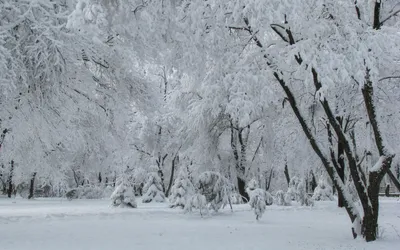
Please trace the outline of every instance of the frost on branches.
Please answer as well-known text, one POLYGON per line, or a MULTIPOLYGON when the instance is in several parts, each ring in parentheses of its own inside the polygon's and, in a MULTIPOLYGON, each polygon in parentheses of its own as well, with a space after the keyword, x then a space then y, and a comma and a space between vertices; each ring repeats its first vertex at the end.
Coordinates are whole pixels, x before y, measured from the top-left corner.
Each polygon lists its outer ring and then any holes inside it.
POLYGON ((297 200, 297 192, 298 186, 300 183, 300 179, 296 176, 295 176, 290 179, 289 186, 287 192, 287 193, 291 200, 297 200))
POLYGON ((297 200, 300 204, 302 206, 312 206, 314 205, 314 201, 308 195, 306 191, 305 181, 303 180, 301 180, 297 187, 296 194, 297 200))
POLYGON ((253 180, 250 180, 247 186, 246 191, 249 195, 250 199, 249 204, 254 211, 257 220, 259 220, 262 216, 265 211, 267 205, 272 205, 273 201, 273 199, 272 195, 268 192, 260 188, 258 188, 258 183, 255 179, 251 179, 253 180))
POLYGON ((159 173, 153 172, 149 174, 146 184, 145 184, 143 189, 145 193, 142 198, 142 202, 145 203, 154 202, 164 202, 165 200, 165 195, 162 189, 161 180, 161 179, 158 174, 159 173))
POLYGON ((210 172, 205 172, 200 175, 197 182, 196 186, 198 193, 204 196, 208 205, 216 212, 222 207, 229 204, 232 210, 231 202, 231 198, 233 187, 229 180, 218 173, 209 171, 210 172))
POLYGON ((262 196, 264 200, 266 205, 268 206, 273 204, 273 196, 267 191, 260 188, 258 183, 257 180, 253 179, 251 180, 250 180, 247 186, 246 191, 249 194, 250 200, 249 202, 251 203, 252 196, 260 195, 262 196))
POLYGON ((115 189, 111 196, 112 204, 113 206, 118 207, 127 207, 136 208, 137 206, 133 189, 134 188, 129 185, 128 185, 126 180, 122 179, 115 189))
POLYGON ((314 200, 319 201, 333 200, 333 196, 332 189, 327 183, 325 178, 323 177, 321 177, 319 181, 317 186, 314 191, 313 198, 314 200))
POLYGON ((183 167, 180 171, 172 187, 170 199, 171 204, 172 202, 171 208, 178 207, 184 208, 190 198, 194 193, 194 187, 188 176, 187 169, 183 167))
POLYGON ((286 193, 282 190, 278 190, 275 196, 275 203, 279 206, 290 206, 291 204, 291 197, 286 193))
MULTIPOLYGON (((283 198, 285 201, 285 199, 294 200, 300 203, 301 206, 311 206, 314 204, 313 201, 307 194, 304 180, 301 179, 296 176, 294 176, 290 181, 288 190, 286 194, 283 198)), ((282 198, 280 197, 281 201, 282 201, 282 198)), ((282 203, 286 203, 288 202, 284 202, 282 203)))
POLYGON ((195 209, 199 209, 201 215, 202 217, 204 213, 208 214, 209 211, 208 210, 206 198, 205 196, 198 193, 196 195, 195 193, 192 197, 188 197, 187 203, 186 204, 184 208, 185 210, 185 212, 192 212, 193 208, 195 209))
POLYGON ((254 211, 257 220, 259 220, 262 216, 265 211, 266 207, 267 200, 266 191, 263 190, 259 188, 255 188, 257 189, 252 190, 249 195, 250 195, 250 199, 249 204, 254 211))

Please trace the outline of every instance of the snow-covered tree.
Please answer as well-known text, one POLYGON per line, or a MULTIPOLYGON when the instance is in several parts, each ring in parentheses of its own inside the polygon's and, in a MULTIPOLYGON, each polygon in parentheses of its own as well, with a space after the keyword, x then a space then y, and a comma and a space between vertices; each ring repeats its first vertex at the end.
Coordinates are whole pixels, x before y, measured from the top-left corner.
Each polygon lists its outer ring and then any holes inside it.
POLYGON ((161 180, 161 179, 157 172, 150 172, 148 176, 147 180, 143 188, 144 192, 145 192, 143 196, 142 197, 142 201, 143 203, 156 202, 165 202, 165 195, 162 189, 161 180))
POLYGON ((310 199, 312 198, 308 196, 306 188, 305 181, 303 180, 301 180, 297 187, 296 194, 297 200, 300 204, 302 206, 313 206, 314 204, 313 199, 310 199))
POLYGON ((168 200, 172 203, 171 207, 179 207, 184 208, 188 201, 193 195, 195 190, 193 185, 190 180, 188 176, 187 169, 184 167, 182 167, 176 179, 175 180, 171 190, 171 195, 168 200))
POLYGON ((220 174, 216 172, 207 171, 199 175, 198 180, 195 186, 198 193, 205 196, 207 202, 213 210, 218 211, 222 207, 228 204, 232 207, 230 198, 232 193, 233 185, 229 181, 229 180, 224 177, 220 174))
POLYGON ((258 220, 261 218, 264 213, 266 209, 266 204, 267 202, 265 194, 266 191, 263 190, 259 188, 256 188, 250 192, 250 199, 249 204, 254 210, 255 216, 256 214, 256 219, 258 220))
POLYGON ((287 192, 287 193, 291 200, 298 200, 298 187, 301 181, 299 177, 295 176, 290 179, 289 186, 287 192))
POLYGON ((290 206, 292 201, 290 195, 289 195, 282 190, 278 190, 275 195, 275 203, 279 206, 290 206))
POLYGON ((112 206, 123 207, 127 207, 136 208, 137 206, 135 196, 132 185, 130 185, 126 179, 126 178, 122 177, 115 189, 111 196, 112 206))
POLYGON ((315 190, 314 191, 313 196, 312 198, 317 201, 333 200, 333 196, 332 189, 327 182, 325 177, 323 176, 321 176, 318 182, 318 184, 315 190))
POLYGON ((252 201, 252 197, 261 197, 265 202, 266 205, 268 206, 273 204, 273 196, 267 191, 260 188, 259 187, 257 180, 253 179, 249 181, 247 185, 246 191, 249 195, 250 198, 249 203, 252 208, 255 208, 252 206, 258 203, 254 201, 254 198, 252 201))
POLYGON ((187 199, 187 203, 186 203, 184 208, 185 212, 192 212, 194 207, 194 209, 199 209, 199 211, 202 217, 204 213, 208 214, 209 212, 208 207, 208 203, 205 196, 201 194, 197 193, 187 199))

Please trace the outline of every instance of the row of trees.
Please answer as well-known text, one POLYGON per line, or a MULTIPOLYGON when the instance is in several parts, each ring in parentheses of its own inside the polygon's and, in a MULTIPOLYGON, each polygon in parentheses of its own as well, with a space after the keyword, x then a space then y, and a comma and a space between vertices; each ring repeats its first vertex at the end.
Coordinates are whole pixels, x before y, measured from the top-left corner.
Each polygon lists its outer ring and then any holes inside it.
POLYGON ((80 0, 22 1, 0 0, 0 70, 0 127, 3 132, 0 138, 1 178, 3 189, 10 192, 21 184, 31 187, 30 198, 34 189, 46 187, 54 195, 63 195, 69 188, 91 185, 113 186, 118 178, 129 175, 139 190, 148 172, 157 172, 166 196, 170 194, 178 166, 188 167, 191 176, 197 176, 206 170, 217 171, 235 184, 237 190, 245 200, 249 199, 245 186, 249 180, 255 178, 264 190, 278 190, 287 187, 292 176, 299 175, 306 179, 306 189, 316 188, 316 177, 326 173, 339 195, 339 205, 344 207, 355 224, 352 234, 364 236, 368 242, 376 239, 379 207, 378 193, 383 179, 398 185, 399 169, 397 159, 400 115, 397 109, 400 98, 398 70, 399 20, 400 7, 394 0, 352 1, 260 1, 174 0, 162 1, 80 0), (357 207, 349 190, 355 190, 362 206, 357 207), (157 166, 151 170, 146 166, 157 166))

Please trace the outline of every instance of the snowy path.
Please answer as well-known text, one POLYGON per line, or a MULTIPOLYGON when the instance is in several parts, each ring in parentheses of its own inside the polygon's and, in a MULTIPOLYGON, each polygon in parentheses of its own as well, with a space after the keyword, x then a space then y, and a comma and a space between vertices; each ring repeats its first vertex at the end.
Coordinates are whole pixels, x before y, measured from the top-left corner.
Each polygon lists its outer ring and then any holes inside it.
POLYGON ((380 224, 383 229, 383 238, 373 243, 366 243, 361 239, 353 240, 350 231, 350 223, 344 210, 336 208, 332 202, 319 202, 315 208, 283 207, 269 206, 262 220, 257 223, 253 214, 246 205, 235 206, 232 214, 229 209, 202 219, 198 213, 184 214, 179 210, 169 209, 166 204, 139 204, 139 209, 115 209, 108 207, 108 200, 78 200, 70 202, 63 200, 39 200, 33 201, 0 199, 0 250, 7 250, 108 250, 112 249, 153 250, 187 250, 258 249, 308 249, 353 249, 396 250, 400 248, 400 202, 395 199, 382 201, 380 224))

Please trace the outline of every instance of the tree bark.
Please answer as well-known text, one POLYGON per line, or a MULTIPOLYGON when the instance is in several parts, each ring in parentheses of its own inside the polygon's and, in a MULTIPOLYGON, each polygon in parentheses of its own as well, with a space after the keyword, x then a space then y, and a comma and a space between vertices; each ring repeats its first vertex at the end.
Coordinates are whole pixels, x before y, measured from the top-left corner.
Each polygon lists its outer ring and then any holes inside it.
POLYGON ((29 194, 28 199, 32 199, 34 196, 34 186, 35 178, 37 173, 35 172, 34 172, 30 181, 30 183, 29 194))
POLYGON ((170 180, 169 183, 167 190, 165 194, 166 197, 168 197, 173 183, 174 174, 175 170, 175 165, 178 155, 175 155, 175 156, 172 161, 171 170, 170 180))
POLYGON ((11 198, 13 189, 13 181, 12 181, 14 169, 14 162, 15 161, 11 160, 11 166, 9 176, 7 181, 8 187, 7 192, 8 198, 11 198))
POLYGON ((270 187, 271 182, 273 174, 273 169, 271 169, 268 179, 266 177, 266 183, 265 190, 268 191, 270 187))
POLYGON ((390 196, 390 184, 386 184, 385 191, 385 196, 388 197, 390 196))
POLYGON ((311 191, 314 192, 314 191, 317 186, 317 182, 314 174, 312 170, 311 172, 312 178, 310 185, 311 183, 311 191))
POLYGON ((169 154, 165 154, 163 157, 159 156, 157 161, 158 169, 158 173, 161 179, 161 183, 163 192, 165 193, 166 190, 165 187, 164 179, 165 181, 164 173, 162 169, 164 166, 165 160, 168 155, 169 154))
POLYGON ((364 219, 363 224, 364 228, 363 234, 367 242, 376 240, 377 236, 379 203, 379 190, 380 184, 384 176, 390 169, 392 161, 395 155, 388 152, 385 147, 381 132, 379 128, 376 112, 374 101, 374 91, 372 82, 370 79, 370 70, 366 67, 365 82, 362 88, 362 92, 365 105, 369 120, 373 130, 376 147, 377 147, 380 157, 383 158, 381 165, 379 168, 369 172, 369 180, 368 193, 369 201, 362 201, 364 212, 364 219))
POLYGON ((237 178, 238 191, 242 198, 243 202, 247 202, 249 201, 249 197, 245 189, 245 184, 246 186, 245 179, 245 170, 241 164, 239 156, 239 154, 237 146, 237 133, 235 129, 232 121, 230 121, 231 135, 231 146, 235 162, 235 166, 237 178))
MULTIPOLYGON (((344 151, 342 143, 339 142, 338 145, 338 153, 337 151, 338 157, 338 174, 344 184, 345 182, 345 178, 344 180, 345 174, 345 166, 344 155, 344 151)), ((339 192, 338 195, 338 207, 343 207, 343 197, 339 192)))
POLYGON ((237 176, 238 185, 238 189, 239 193, 242 197, 243 202, 248 202, 249 200, 249 196, 246 191, 245 188, 246 184, 244 180, 242 178, 238 177, 237 176))
POLYGON ((284 172, 285 177, 287 182, 288 187, 290 182, 290 177, 288 169, 288 167, 287 163, 285 163, 284 172))

